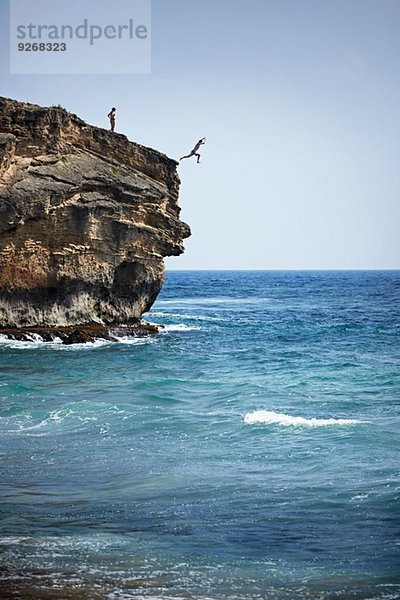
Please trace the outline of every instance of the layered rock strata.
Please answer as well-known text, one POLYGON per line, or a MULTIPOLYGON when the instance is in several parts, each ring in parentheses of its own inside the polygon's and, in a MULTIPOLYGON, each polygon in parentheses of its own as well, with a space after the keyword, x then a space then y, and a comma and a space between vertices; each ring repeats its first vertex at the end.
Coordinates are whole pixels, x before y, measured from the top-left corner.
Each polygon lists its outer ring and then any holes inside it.
POLYGON ((177 173, 177 162, 156 151, 131 142, 124 136, 87 124, 76 116, 60 108, 45 108, 0 97, 0 328, 66 327, 96 324, 118 326, 135 324, 152 305, 160 291, 164 278, 164 257, 178 255, 184 251, 183 239, 190 235, 189 227, 179 219, 178 195, 180 182, 177 173))

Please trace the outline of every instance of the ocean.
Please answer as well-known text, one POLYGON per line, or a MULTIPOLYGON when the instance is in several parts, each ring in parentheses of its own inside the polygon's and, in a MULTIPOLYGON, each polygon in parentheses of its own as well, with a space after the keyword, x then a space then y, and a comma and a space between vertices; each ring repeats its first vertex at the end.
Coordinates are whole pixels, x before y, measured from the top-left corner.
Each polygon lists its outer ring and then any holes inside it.
POLYGON ((0 598, 105 600, 145 599, 390 600, 400 599, 400 455, 400 272, 169 271, 161 294, 146 319, 165 326, 157 336, 72 346, 44 343, 36 336, 29 342, 0 341, 0 415, 1 473, 0 598))

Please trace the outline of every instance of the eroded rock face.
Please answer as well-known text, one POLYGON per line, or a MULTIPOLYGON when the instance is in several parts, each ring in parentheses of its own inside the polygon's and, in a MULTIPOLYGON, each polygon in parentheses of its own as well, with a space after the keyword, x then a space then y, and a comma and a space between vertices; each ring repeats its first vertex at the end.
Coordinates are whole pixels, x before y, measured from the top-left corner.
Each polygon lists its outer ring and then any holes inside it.
POLYGON ((151 307, 161 288, 164 277, 163 257, 181 254, 184 250, 182 240, 190 235, 189 227, 179 219, 178 195, 180 182, 176 170, 177 162, 156 151, 130 142, 125 136, 88 125, 76 116, 57 108, 46 108, 0 97, 0 327, 45 326, 64 326, 93 323, 110 324, 128 324, 134 322, 151 307))

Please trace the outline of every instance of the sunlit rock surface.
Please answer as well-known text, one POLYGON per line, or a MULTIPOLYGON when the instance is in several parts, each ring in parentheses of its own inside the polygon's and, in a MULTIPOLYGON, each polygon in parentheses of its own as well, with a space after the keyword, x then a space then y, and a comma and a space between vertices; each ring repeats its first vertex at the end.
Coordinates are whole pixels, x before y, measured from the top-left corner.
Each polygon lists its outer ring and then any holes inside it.
POLYGON ((134 323, 151 307, 161 288, 164 277, 163 257, 180 254, 184 251, 183 239, 190 235, 190 228, 179 219, 178 195, 180 182, 176 171, 177 163, 159 152, 131 142, 123 135, 88 125, 76 116, 58 108, 45 108, 0 97, 0 327, 48 326, 53 327, 93 324, 114 325, 128 325, 134 323))

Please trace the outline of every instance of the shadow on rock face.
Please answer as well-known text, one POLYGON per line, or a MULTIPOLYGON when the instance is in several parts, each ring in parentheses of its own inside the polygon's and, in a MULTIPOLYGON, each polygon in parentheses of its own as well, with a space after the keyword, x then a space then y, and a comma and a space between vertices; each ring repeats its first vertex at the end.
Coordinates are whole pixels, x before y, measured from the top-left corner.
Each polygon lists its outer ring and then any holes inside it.
POLYGON ((178 195, 180 182, 176 171, 177 163, 163 154, 128 141, 125 136, 87 125, 75 115, 56 108, 47 108, 0 98, 0 327, 71 326, 95 322, 107 325, 135 323, 153 304, 164 281, 164 257, 181 254, 184 250, 183 239, 190 235, 190 228, 179 219, 178 195))

